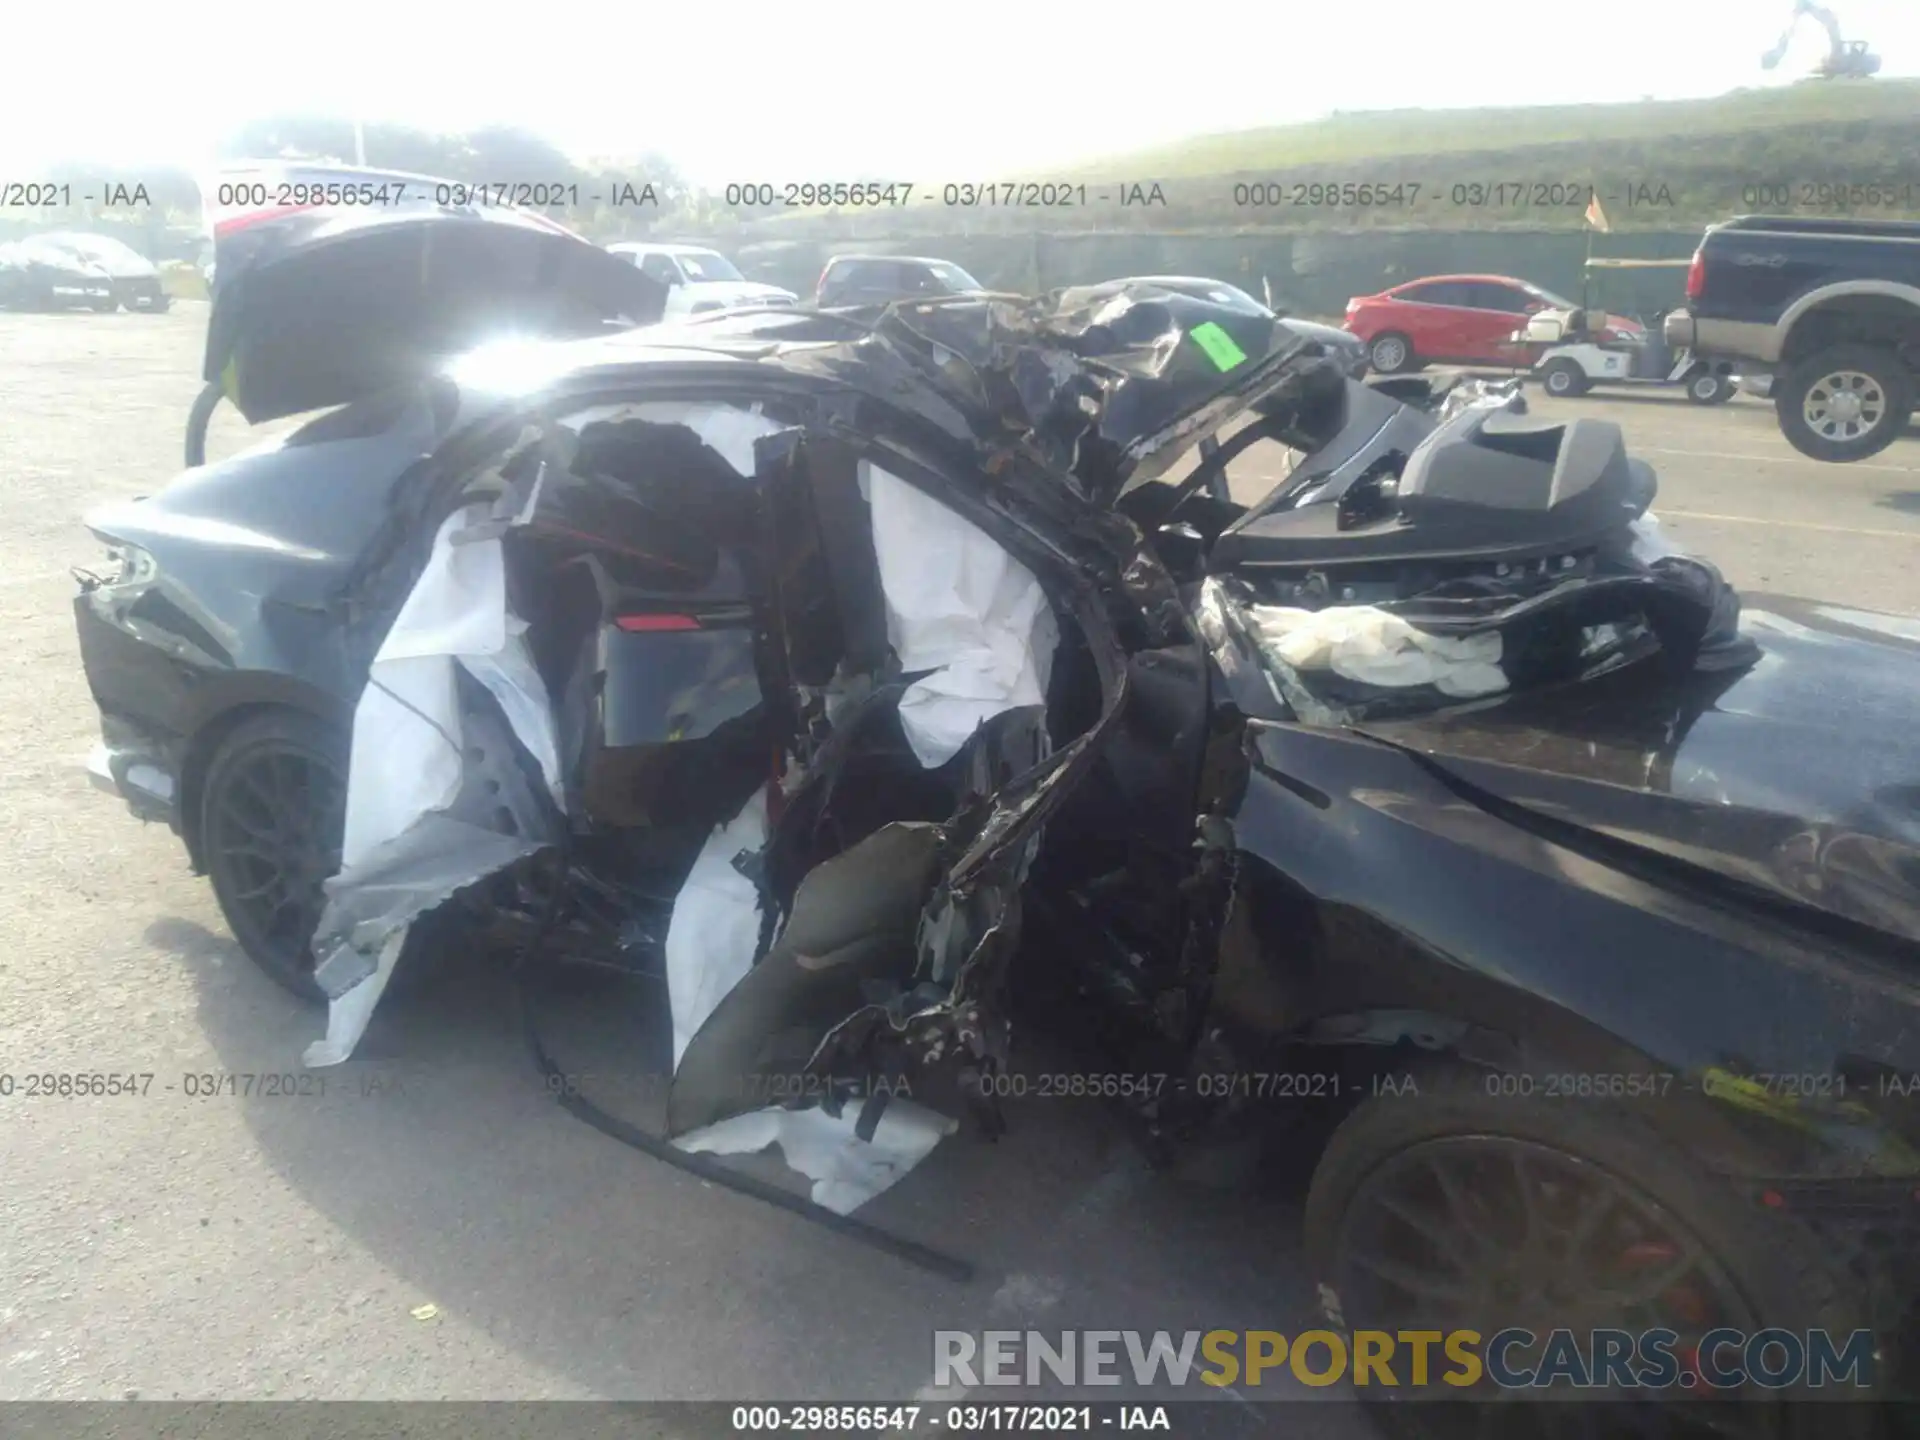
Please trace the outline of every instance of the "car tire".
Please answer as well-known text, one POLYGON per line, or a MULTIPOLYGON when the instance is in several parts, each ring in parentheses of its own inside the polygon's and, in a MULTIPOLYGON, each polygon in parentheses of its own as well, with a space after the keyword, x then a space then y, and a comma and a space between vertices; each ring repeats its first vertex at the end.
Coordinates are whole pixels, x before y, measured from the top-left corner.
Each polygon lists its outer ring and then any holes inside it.
POLYGON ((1584 395, 1591 389, 1591 382, 1585 372, 1576 362, 1563 357, 1551 361, 1541 370, 1540 383, 1545 392, 1557 398, 1572 398, 1584 395))
POLYGON ((1410 338, 1401 332, 1388 331, 1375 336, 1367 345, 1367 363, 1374 372, 1382 374, 1408 373, 1419 368, 1421 363, 1416 355, 1410 338))
POLYGON ((207 433, 212 414, 224 397, 223 388, 217 383, 209 383, 201 390, 190 411, 187 423, 184 453, 186 468, 197 468, 204 465, 206 456, 205 445, 207 433))
MULTIPOLYGON (((1336 1129, 1316 1166, 1306 1202, 1305 1244, 1324 1313, 1339 1330, 1457 1329, 1442 1300, 1382 1305, 1382 1292, 1416 1297, 1421 1279, 1452 1275, 1483 1336, 1509 1323, 1500 1312, 1534 1317, 1574 1311, 1561 1292, 1650 1287, 1634 1325, 1581 1310, 1577 1328, 1615 1324, 1638 1331, 1660 1323, 1684 1296, 1682 1334, 1699 1333, 1722 1317, 1737 1328, 1827 1329, 1838 1341, 1867 1325, 1865 1297, 1808 1233, 1739 1195, 1625 1104, 1521 1095, 1486 1088, 1499 1075, 1440 1072, 1415 1077, 1420 1090, 1365 1099, 1336 1129), (1567 1243, 1569 1216, 1586 1225, 1586 1243, 1567 1243), (1413 1255, 1433 1256, 1440 1269, 1428 1275, 1413 1255), (1558 1240, 1543 1248, 1553 1220, 1562 1224, 1558 1240), (1381 1277, 1391 1253, 1393 1280, 1381 1277)), ((1876 1435, 1875 1405, 1786 1405, 1777 1412, 1782 1437, 1876 1435)), ((1406 1395, 1376 1410, 1384 1429, 1407 1436, 1443 1435, 1462 1406, 1423 1404, 1406 1395)), ((1471 1392, 1441 1385, 1436 1389, 1460 1400, 1471 1392)), ((1789 1388, 1776 1398, 1805 1400, 1806 1394, 1789 1388)))
MULTIPOLYGON (((325 897, 319 886, 338 870, 341 839, 344 831, 350 737, 339 728, 301 711, 277 707, 246 717, 221 739, 206 767, 199 791, 199 840, 206 871, 231 933, 249 958, 275 983, 303 1000, 318 1003, 327 998, 313 976, 312 936, 325 897), (266 925, 247 894, 264 878, 259 858, 247 865, 233 864, 232 842, 237 839, 257 850, 263 835, 235 836, 228 807, 259 777, 262 765, 321 779, 318 815, 303 807, 289 807, 277 816, 255 813, 255 818, 281 822, 269 827, 307 850, 306 863, 291 881, 303 908, 283 926, 266 925)), ((456 956, 469 950, 467 916, 449 906, 416 919, 387 986, 388 996, 416 995, 450 972, 456 956)))
POLYGON ((1685 387, 1688 400, 1693 403, 1703 405, 1715 405, 1724 403, 1732 397, 1734 386, 1729 377, 1704 368, 1692 372, 1685 378, 1685 387))
POLYGON ((1776 383, 1773 396, 1778 423, 1785 438, 1799 452, 1828 463, 1847 463, 1867 458, 1887 448, 1906 429, 1915 401, 1914 379, 1893 349, 1850 343, 1831 346, 1797 362, 1776 383))
POLYGON ((325 998, 314 977, 310 942, 324 902, 321 884, 337 870, 345 819, 348 735, 313 716, 289 709, 273 709, 246 717, 223 737, 208 763, 199 790, 199 840, 206 871, 231 933, 250 959, 278 985, 307 1001, 325 998))

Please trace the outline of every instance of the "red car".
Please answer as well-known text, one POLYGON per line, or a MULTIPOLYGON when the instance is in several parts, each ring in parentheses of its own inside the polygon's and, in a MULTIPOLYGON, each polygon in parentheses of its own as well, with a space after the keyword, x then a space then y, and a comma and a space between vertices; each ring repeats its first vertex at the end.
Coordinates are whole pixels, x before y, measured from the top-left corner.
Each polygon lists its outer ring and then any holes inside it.
MULTIPOLYGON (((1574 303, 1523 280, 1495 275, 1449 275, 1417 279, 1370 296, 1350 298, 1343 327, 1359 336, 1368 348, 1369 364, 1374 371, 1388 374, 1415 370, 1433 361, 1528 368, 1537 360, 1542 346, 1515 343, 1511 338, 1529 315, 1545 309, 1577 309, 1574 303)), ((1645 333, 1635 323, 1610 316, 1602 339, 1627 339, 1645 333)))

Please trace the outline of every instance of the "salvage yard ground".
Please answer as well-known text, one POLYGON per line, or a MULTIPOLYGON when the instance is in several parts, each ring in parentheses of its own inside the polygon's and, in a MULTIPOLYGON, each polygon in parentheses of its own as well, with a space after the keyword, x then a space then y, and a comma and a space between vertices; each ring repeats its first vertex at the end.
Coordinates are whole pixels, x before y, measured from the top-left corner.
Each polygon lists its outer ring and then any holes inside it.
MULTIPOLYGON (((0 1100, 0 1398, 669 1398, 903 1400, 929 1380, 934 1328, 1312 1328, 1315 1313, 1288 1202, 1215 1193, 1151 1174, 1098 1102, 1031 1100, 1011 1108, 1012 1133, 983 1161, 953 1140, 868 1212, 873 1220, 976 1262, 979 1279, 959 1287, 643 1159, 559 1112, 525 1056, 510 988, 489 975, 384 1007, 353 1065, 326 1074, 326 1094, 231 1094, 232 1077, 291 1073, 321 1022, 256 973, 227 937, 205 883, 188 874, 178 842, 87 787, 80 766, 96 730, 74 643, 67 567, 100 558, 78 520, 95 503, 152 491, 175 471, 196 379, 206 308, 187 302, 165 316, 0 316, 0 617, 8 639, 0 681, 0 826, 11 847, 0 899, 0 1074, 152 1074, 146 1095, 0 1100)), ((1662 476, 1659 512, 1676 541, 1719 562, 1735 585, 1908 613, 1920 611, 1920 444, 1909 438, 1866 464, 1822 467, 1788 449, 1767 406, 1746 396, 1710 411, 1664 393, 1535 407, 1615 418, 1662 476)), ((636 1003, 588 983, 554 1001, 545 1036, 566 1066, 595 1073, 606 1106, 649 1120, 661 1099, 636 1003)), ((1343 1406, 1290 1414, 1292 1435, 1342 1437, 1368 1433, 1343 1406)), ((215 427, 216 455, 244 441, 229 424, 215 427)))

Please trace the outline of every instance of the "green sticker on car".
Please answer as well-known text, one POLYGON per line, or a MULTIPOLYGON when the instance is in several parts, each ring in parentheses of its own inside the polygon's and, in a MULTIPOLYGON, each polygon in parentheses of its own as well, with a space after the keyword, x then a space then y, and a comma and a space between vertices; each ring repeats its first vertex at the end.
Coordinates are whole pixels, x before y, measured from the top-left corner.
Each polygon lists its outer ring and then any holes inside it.
POLYGON ((1217 322, 1205 322, 1189 332, 1191 337, 1220 371, 1231 370, 1246 361, 1247 355, 1217 322))

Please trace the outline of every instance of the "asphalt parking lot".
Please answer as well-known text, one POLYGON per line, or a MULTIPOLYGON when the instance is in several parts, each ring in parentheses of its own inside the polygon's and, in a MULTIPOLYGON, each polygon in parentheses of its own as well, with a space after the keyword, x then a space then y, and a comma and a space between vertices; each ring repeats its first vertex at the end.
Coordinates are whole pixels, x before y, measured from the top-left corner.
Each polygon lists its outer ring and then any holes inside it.
MULTIPOLYGON (((980 1277, 958 1286, 656 1164, 567 1117, 540 1085, 524 1050, 510 989, 488 978, 385 1006, 354 1065, 329 1074, 326 1095, 230 1094, 218 1077, 290 1073, 321 1022, 256 973, 228 938, 206 885, 188 873, 178 841, 87 786, 80 765, 97 732, 73 637, 68 566, 98 559, 79 518, 97 502, 153 491, 176 471, 207 310, 189 302, 165 316, 0 316, 0 621, 9 637, 0 669, 0 819, 11 861, 0 885, 0 1074, 152 1074, 146 1095, 0 1101, 0 1398, 906 1399, 930 1381, 934 1328, 1311 1328, 1316 1314, 1295 1241, 1298 1214, 1284 1195, 1219 1193, 1151 1173, 1106 1113, 1075 1101, 1034 1101, 1011 1110, 1012 1133, 995 1147, 954 1140, 870 1208, 871 1219, 974 1261, 980 1277)), ((1658 510, 1675 541, 1715 560, 1738 587, 1920 613, 1920 441, 1910 437, 1866 464, 1823 467, 1789 450, 1766 405, 1747 396, 1707 411, 1666 392, 1535 407, 1615 417, 1662 478, 1658 510)), ((550 1040, 618 1056, 620 1012, 593 999, 566 1009, 550 1040)), ((1347 1406, 1290 1411, 1290 1434, 1340 1436, 1368 1433, 1347 1406)), ((223 422, 209 448, 229 452, 246 438, 223 422)))

